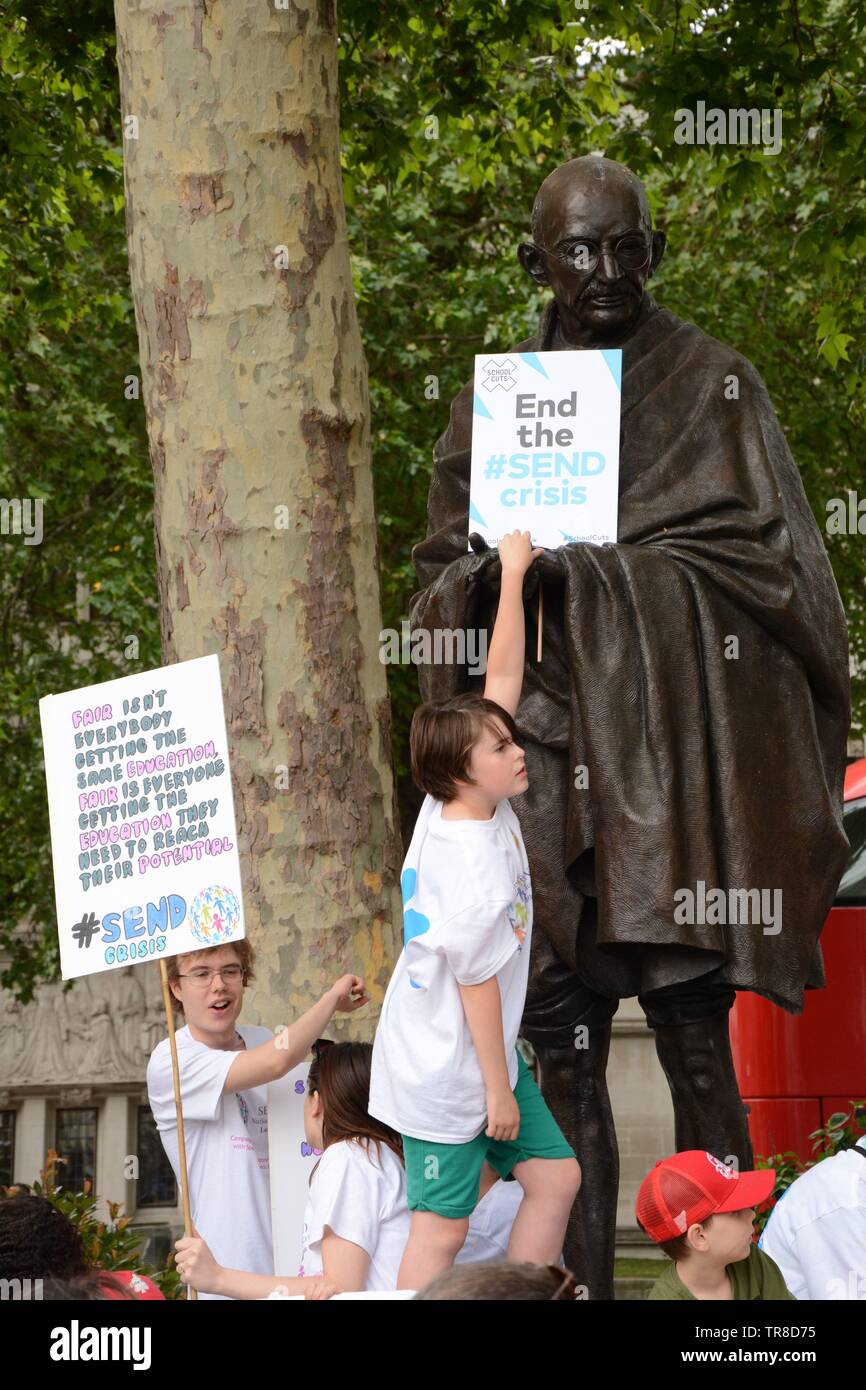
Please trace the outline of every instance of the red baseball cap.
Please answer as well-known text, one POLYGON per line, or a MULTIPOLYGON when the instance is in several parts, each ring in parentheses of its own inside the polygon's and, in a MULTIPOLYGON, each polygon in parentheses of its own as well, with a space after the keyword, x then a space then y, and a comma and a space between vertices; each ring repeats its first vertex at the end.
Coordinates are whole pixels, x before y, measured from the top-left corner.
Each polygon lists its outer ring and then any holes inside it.
POLYGON ((760 1205, 771 1195, 775 1182, 775 1169, 768 1169, 739 1172, 705 1150, 688 1150, 658 1161, 641 1183, 636 1202, 636 1215, 645 1232, 657 1243, 668 1241, 685 1233, 689 1226, 717 1213, 733 1212, 760 1205))
MULTIPOLYGON (((109 1273, 111 1277, 124 1287, 138 1299, 145 1300, 164 1300, 164 1295, 158 1287, 149 1277, 130 1270, 103 1271, 109 1273)), ((119 1299, 123 1297, 108 1284, 102 1283, 104 1297, 109 1300, 119 1299)))

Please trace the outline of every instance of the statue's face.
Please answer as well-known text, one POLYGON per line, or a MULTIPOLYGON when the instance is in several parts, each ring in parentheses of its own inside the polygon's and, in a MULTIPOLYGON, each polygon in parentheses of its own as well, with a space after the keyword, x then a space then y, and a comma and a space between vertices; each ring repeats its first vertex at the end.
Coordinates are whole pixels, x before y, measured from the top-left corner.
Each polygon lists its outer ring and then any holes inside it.
POLYGON ((560 180, 545 196, 538 242, 522 244, 518 253, 521 263, 536 283, 550 285, 558 303, 563 327, 574 340, 601 341, 622 335, 637 315, 646 283, 661 258, 664 246, 664 233, 651 234, 640 199, 631 183, 609 177, 603 181, 577 173, 573 178, 560 180), (624 266, 613 252, 616 246, 623 252, 624 266), (595 253, 598 263, 582 269, 595 253), (634 265, 644 255, 645 264, 634 265))

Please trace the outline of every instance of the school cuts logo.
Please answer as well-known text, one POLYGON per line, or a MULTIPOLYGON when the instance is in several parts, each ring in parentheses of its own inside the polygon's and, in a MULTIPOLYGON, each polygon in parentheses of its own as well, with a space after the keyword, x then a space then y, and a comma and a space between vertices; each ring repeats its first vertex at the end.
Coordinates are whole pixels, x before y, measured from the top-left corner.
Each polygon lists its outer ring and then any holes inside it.
POLYGON ((51 1333, 50 1358, 55 1361, 131 1361, 135 1371, 149 1369, 151 1365, 151 1328, 146 1326, 101 1327, 81 1326, 77 1319, 73 1319, 69 1327, 60 1326, 53 1329, 51 1333))

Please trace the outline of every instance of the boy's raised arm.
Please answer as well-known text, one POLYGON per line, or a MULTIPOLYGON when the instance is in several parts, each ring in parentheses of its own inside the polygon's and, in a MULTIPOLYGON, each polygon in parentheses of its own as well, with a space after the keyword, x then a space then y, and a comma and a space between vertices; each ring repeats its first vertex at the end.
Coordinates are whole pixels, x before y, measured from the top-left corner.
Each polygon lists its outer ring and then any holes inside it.
POLYGON ((525 659, 525 622, 523 600, 523 582, 525 573, 535 558, 544 554, 543 549, 532 549, 530 532, 515 531, 500 538, 499 551, 502 570, 499 603, 488 654, 484 695, 498 704, 512 716, 516 715, 523 683, 525 659))

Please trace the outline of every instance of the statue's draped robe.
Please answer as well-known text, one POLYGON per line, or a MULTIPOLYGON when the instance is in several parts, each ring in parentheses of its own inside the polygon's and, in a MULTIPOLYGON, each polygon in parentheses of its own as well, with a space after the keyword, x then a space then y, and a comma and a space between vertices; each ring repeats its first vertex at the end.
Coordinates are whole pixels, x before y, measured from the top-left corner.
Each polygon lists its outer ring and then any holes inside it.
MULTIPOLYGON (((802 482, 759 375, 744 357, 659 306, 647 294, 636 329, 624 345, 618 542, 563 546, 564 584, 544 583, 543 665, 535 661, 535 600, 527 601, 527 663, 516 724, 526 748, 532 791, 512 801, 526 838, 534 885, 543 885, 548 909, 542 925, 562 961, 574 967, 578 924, 587 894, 597 897, 596 942, 608 993, 632 994, 699 977, 754 990, 794 1013, 802 1009, 803 989, 825 984, 818 938, 849 853, 842 825, 842 796, 850 706, 847 626, 841 600, 802 482), (677 889, 697 890, 700 880, 710 889, 782 889, 782 931, 766 933, 762 924, 676 922, 677 889), (563 875, 568 879, 568 897, 556 897, 563 875)), ((477 575, 484 560, 467 550, 473 386, 470 381, 453 400, 449 426, 435 446, 426 538, 412 552, 422 590, 411 600, 411 628, 485 628, 490 636, 498 598, 477 575)), ((484 684, 459 665, 419 665, 422 696, 435 701, 484 684)), ((552 342, 557 310, 552 299, 535 335, 512 351, 546 350, 552 342)))

